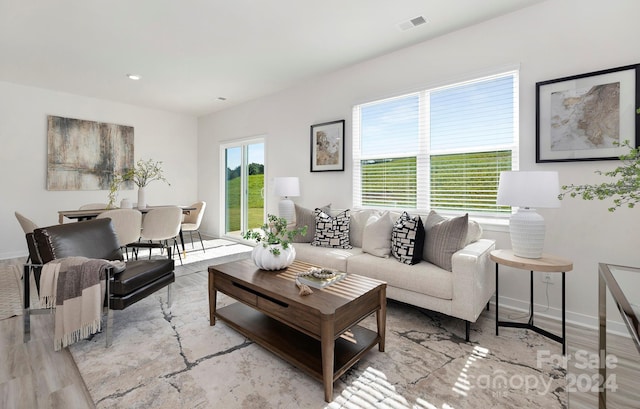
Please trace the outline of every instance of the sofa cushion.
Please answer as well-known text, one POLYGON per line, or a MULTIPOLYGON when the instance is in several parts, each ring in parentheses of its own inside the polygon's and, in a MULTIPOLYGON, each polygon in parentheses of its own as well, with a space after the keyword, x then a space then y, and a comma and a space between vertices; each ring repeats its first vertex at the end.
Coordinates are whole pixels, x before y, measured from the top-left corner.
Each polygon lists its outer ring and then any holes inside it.
POLYGON ((364 228, 362 239, 362 246, 363 252, 379 257, 383 257, 388 258, 391 253, 391 238, 393 226, 393 222, 388 211, 386 211, 381 214, 374 214, 370 216, 364 228))
POLYGON ((350 244, 354 247, 363 247, 363 236, 365 227, 370 217, 370 216, 379 214, 378 210, 372 209, 363 209, 353 210, 353 208, 350 212, 350 244))
MULTIPOLYGON (((295 213, 295 224, 294 229, 299 229, 307 225, 307 231, 305 235, 297 235, 293 238, 293 242, 309 243, 314 240, 315 232, 315 211, 312 209, 308 209, 295 204, 294 203, 295 213)), ((331 204, 329 204, 320 208, 320 209, 326 213, 330 211, 331 204)))
POLYGON ((356 255, 349 258, 347 262, 349 274, 354 273, 387 282, 389 287, 394 287, 447 300, 451 300, 453 296, 453 274, 430 263, 421 263, 414 265, 403 264, 392 258, 385 259, 366 254, 356 255))
POLYGON ((458 217, 450 218, 445 218, 434 211, 431 211, 425 224, 426 237, 424 247, 424 259, 448 271, 452 270, 451 258, 454 253, 464 247, 467 238, 468 224, 468 214, 458 217))
POLYGON ((333 217, 319 209, 315 209, 315 234, 314 239, 311 243, 312 246, 339 248, 349 249, 352 248, 349 241, 349 227, 350 221, 349 210, 346 210, 333 217))
POLYGON ((313 246, 309 243, 292 243, 296 251, 296 259, 302 261, 326 268, 334 269, 340 271, 347 271, 347 259, 352 256, 362 254, 362 249, 358 248, 346 249, 328 248, 313 246))
POLYGON ((391 253, 396 259, 405 264, 415 264, 420 262, 422 258, 425 234, 423 225, 420 217, 416 216, 412 218, 407 212, 403 212, 393 226, 391 238, 391 253))
POLYGON ((482 236, 482 228, 478 222, 471 220, 469 220, 467 234, 464 246, 465 246, 478 240, 483 237, 482 236))

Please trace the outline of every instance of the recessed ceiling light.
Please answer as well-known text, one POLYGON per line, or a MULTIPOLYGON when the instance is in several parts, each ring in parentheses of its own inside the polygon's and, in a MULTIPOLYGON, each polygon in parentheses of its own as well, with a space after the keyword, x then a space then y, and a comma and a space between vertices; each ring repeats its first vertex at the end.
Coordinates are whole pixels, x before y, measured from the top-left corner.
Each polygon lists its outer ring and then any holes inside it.
POLYGON ((140 75, 134 74, 127 74, 127 76, 129 79, 134 80, 136 81, 141 79, 142 77, 140 75))

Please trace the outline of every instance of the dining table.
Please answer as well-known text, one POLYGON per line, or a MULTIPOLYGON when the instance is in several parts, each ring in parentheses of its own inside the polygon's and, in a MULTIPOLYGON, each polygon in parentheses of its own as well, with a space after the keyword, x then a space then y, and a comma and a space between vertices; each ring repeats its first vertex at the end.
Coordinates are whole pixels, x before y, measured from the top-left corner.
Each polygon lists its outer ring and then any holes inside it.
MULTIPOLYGON (((64 210, 58 211, 59 217, 59 224, 63 224, 65 218, 78 221, 90 220, 95 218, 100 214, 109 210, 113 210, 114 209, 103 209, 64 210)), ((154 206, 148 206, 142 209, 136 209, 144 214, 156 208, 171 206, 174 205, 158 205, 154 206)), ((196 210, 196 208, 191 206, 179 206, 182 210, 183 214, 188 214, 192 211, 196 210)), ((181 228, 179 234, 183 252, 183 255, 186 255, 184 240, 182 229, 181 228)))

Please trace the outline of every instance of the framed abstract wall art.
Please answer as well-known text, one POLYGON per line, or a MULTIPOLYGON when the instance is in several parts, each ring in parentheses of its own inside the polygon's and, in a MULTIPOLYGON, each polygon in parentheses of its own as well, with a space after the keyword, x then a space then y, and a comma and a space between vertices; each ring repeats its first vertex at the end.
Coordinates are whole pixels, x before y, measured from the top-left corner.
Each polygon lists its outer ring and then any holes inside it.
POLYGON ((640 116, 637 111, 640 100, 640 89, 639 64, 605 70, 536 83, 536 163, 571 161, 604 160, 616 159, 628 150, 615 145, 627 140, 637 147, 640 128, 640 116))
POLYGON ((318 124, 311 126, 311 139, 310 143, 311 147, 311 164, 310 168, 311 172, 330 171, 344 171, 345 131, 345 120, 339 120, 318 124))
POLYGON ((47 189, 59 191, 70 190, 109 190, 112 177, 115 172, 123 173, 134 166, 134 127, 55 116, 49 115, 48 119, 47 134, 48 152, 47 171, 47 189))

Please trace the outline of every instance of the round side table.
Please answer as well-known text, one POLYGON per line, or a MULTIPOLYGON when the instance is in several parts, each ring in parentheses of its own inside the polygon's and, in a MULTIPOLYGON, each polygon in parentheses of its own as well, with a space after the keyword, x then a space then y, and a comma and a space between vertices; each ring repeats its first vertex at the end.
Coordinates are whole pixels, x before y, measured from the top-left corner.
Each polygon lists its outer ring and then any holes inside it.
POLYGON ((562 344, 562 353, 566 355, 565 302, 565 273, 573 269, 573 263, 569 260, 552 255, 547 254, 543 254, 541 258, 533 259, 520 257, 515 255, 512 250, 502 249, 491 251, 490 257, 496 264, 496 335, 499 335, 499 326, 508 327, 523 328, 531 330, 558 342, 562 344), (519 269, 530 271, 530 315, 527 323, 504 321, 499 321, 499 265, 507 266, 519 269), (562 336, 559 336, 534 325, 534 298, 533 271, 552 273, 561 273, 562 277, 562 336))

